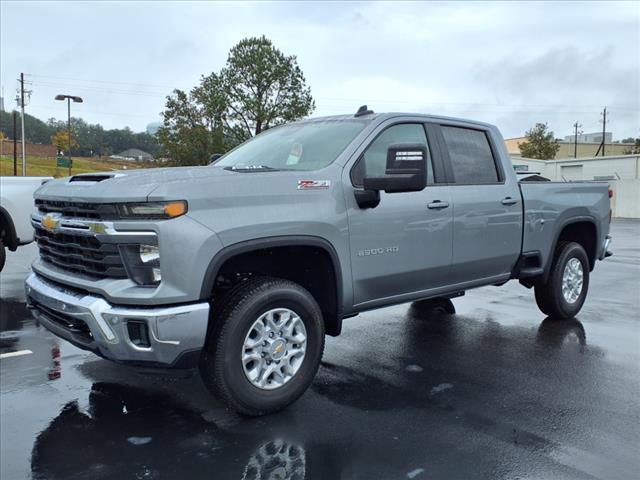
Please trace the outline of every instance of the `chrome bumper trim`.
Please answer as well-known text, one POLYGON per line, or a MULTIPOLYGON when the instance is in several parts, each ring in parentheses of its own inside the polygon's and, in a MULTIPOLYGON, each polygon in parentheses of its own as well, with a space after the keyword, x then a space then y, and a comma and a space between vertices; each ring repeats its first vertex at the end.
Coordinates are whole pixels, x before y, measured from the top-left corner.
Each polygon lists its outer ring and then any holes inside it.
POLYGON ((605 258, 612 256, 613 254, 610 250, 609 252, 609 247, 611 243, 612 237, 611 235, 606 235, 605 239, 604 239, 599 258, 599 260, 603 260, 605 258))
POLYGON ((35 318, 40 320, 43 325, 55 334, 82 348, 93 351, 106 358, 117 361, 148 362, 172 366, 182 353, 197 350, 203 347, 206 336, 210 308, 207 302, 187 305, 147 308, 113 306, 101 297, 82 294, 49 282, 33 272, 25 282, 27 302, 35 318), (127 325, 128 320, 145 321, 148 327, 150 347, 141 347, 133 344, 129 337, 127 325), (91 338, 80 339, 71 329, 67 329, 49 315, 47 309, 60 316, 84 322, 91 333, 91 338))

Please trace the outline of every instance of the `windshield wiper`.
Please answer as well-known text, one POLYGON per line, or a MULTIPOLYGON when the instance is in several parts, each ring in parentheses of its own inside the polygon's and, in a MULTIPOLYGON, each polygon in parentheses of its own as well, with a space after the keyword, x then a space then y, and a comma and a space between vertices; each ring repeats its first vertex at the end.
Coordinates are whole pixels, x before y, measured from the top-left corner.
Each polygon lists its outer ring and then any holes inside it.
POLYGON ((244 172, 251 172, 255 171, 259 172, 264 171, 278 171, 279 169, 268 166, 260 165, 237 165, 229 167, 225 167, 226 170, 244 172))

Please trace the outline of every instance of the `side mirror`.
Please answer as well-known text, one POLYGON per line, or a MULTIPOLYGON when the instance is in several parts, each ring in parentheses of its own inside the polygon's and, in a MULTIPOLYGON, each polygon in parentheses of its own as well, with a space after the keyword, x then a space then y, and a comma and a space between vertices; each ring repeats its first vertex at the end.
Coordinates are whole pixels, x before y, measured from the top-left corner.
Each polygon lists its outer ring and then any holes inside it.
POLYGON ((383 190, 387 193, 393 193, 417 191, 423 190, 426 186, 426 163, 427 153, 425 145, 419 144, 396 144, 389 147, 387 153, 387 163, 385 175, 380 177, 364 177, 363 182, 364 190, 378 191, 383 190))
POLYGON ((209 161, 210 159, 210 163, 212 163, 219 159, 221 156, 222 158, 222 154, 218 153, 215 153, 211 155, 209 161))

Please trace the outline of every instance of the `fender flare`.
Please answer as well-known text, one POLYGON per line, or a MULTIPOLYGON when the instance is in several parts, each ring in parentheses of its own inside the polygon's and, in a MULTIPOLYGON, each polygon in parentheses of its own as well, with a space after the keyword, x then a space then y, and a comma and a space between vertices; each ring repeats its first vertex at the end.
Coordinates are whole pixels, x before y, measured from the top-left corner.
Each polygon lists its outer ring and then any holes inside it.
POLYGON ((343 281, 338 254, 332 244, 324 238, 310 235, 287 235, 281 236, 258 238, 229 245, 218 251, 210 261, 206 270, 200 293, 200 300, 209 300, 215 284, 215 280, 222 265, 231 258, 237 255, 253 251, 279 247, 296 246, 318 247, 327 252, 332 263, 336 282, 337 322, 338 328, 341 324, 343 305, 343 281))
POLYGON ((595 218, 589 215, 581 215, 579 216, 569 218, 562 223, 560 225, 556 230, 550 252, 545 266, 544 267, 543 282, 547 281, 550 274, 551 266, 561 233, 567 226, 579 223, 589 223, 593 225, 596 233, 596 246, 595 244, 596 251, 594 257, 594 266, 598 256, 598 249, 599 247, 598 240, 600 236, 600 231, 595 218))

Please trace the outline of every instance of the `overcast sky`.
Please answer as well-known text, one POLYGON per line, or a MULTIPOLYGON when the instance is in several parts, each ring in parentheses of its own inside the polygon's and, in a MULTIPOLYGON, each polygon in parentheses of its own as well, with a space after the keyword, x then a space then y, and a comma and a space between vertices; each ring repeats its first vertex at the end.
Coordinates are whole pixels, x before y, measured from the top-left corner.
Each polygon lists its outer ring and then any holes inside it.
POLYGON ((296 55, 317 103, 314 116, 354 112, 362 103, 377 111, 408 111, 467 117, 498 124, 505 137, 519 136, 536 122, 547 122, 558 138, 572 133, 572 123, 579 120, 585 132, 601 130, 600 111, 607 104, 609 112, 608 128, 616 139, 640 135, 640 2, 531 2, 373 3, 248 2, 243 4, 170 2, 2 2, 0 68, 6 109, 15 105, 16 77, 24 71, 33 93, 27 112, 44 120, 50 117, 67 118, 65 105, 52 99, 58 92, 83 96, 84 104, 73 107, 72 114, 113 129, 128 126, 137 131, 160 119, 165 97, 174 88, 191 89, 203 74, 219 70, 226 61, 228 50, 243 37, 265 35, 286 54, 296 55))

